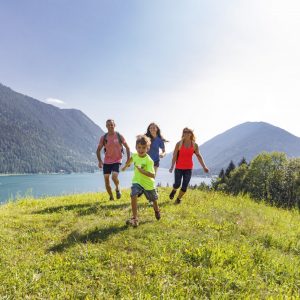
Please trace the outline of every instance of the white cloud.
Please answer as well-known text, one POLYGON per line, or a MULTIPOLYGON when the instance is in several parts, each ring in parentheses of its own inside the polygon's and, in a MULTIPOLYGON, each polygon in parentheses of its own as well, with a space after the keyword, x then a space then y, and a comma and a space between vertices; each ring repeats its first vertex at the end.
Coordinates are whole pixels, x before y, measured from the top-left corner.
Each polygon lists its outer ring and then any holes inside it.
POLYGON ((45 102, 50 104, 57 105, 63 105, 67 104, 63 101, 59 99, 53 98, 49 98, 45 99, 45 102))

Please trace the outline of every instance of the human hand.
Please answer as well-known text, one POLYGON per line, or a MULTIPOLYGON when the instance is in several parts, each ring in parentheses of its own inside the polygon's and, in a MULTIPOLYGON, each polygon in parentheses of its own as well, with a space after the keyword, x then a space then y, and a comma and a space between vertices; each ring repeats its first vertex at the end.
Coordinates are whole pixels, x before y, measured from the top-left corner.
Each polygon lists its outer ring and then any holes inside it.
POLYGON ((203 168, 205 173, 208 173, 209 171, 210 170, 206 167, 203 168))
POLYGON ((171 173, 173 172, 173 168, 172 166, 169 170, 170 174, 171 173))
POLYGON ((134 166, 137 168, 139 172, 142 172, 143 170, 141 166, 139 165, 134 166))
POLYGON ((121 171, 125 171, 127 169, 126 165, 122 167, 121 170, 121 171))
POLYGON ((103 167, 103 162, 101 161, 98 162, 98 166, 101 170, 103 167))

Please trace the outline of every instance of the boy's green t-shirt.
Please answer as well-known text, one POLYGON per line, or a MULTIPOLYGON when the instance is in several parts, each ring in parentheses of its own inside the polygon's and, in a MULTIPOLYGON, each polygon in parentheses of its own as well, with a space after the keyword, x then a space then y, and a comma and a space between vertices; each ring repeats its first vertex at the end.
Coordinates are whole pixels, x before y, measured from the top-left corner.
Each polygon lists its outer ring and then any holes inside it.
MULTIPOLYGON (((154 178, 149 177, 139 172, 137 168, 134 168, 134 177, 133 175, 132 183, 136 183, 140 185, 146 190, 154 190, 155 188, 155 182, 154 178)), ((144 170, 152 173, 155 174, 154 166, 154 162, 148 154, 147 153, 145 157, 141 157, 136 153, 135 152, 132 156, 132 161, 133 159, 134 166, 139 166, 144 170)))

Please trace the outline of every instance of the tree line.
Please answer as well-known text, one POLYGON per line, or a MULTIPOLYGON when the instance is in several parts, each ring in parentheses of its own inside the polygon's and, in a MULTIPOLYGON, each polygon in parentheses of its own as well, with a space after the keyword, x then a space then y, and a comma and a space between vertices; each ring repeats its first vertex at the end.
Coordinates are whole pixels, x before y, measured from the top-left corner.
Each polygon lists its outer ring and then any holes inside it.
POLYGON ((256 156, 249 164, 244 158, 243 158, 236 167, 232 160, 226 169, 221 170, 218 177, 212 181, 212 189, 235 195, 240 194, 249 194, 251 198, 258 200, 262 200, 275 206, 287 208, 300 208, 300 158, 287 158, 286 153, 276 152, 272 152, 270 153, 264 152, 256 156))

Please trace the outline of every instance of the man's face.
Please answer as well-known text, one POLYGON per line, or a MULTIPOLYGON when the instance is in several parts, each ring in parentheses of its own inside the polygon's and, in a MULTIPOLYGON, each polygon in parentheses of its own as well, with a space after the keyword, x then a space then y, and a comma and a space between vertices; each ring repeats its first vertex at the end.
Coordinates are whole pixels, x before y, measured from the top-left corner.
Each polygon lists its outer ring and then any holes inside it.
POLYGON ((148 148, 147 145, 145 145, 137 144, 136 147, 137 152, 140 156, 144 156, 147 152, 148 148))
POLYGON ((106 123, 106 127, 108 130, 109 131, 113 131, 115 127, 115 123, 112 121, 107 121, 106 123))

